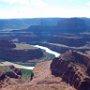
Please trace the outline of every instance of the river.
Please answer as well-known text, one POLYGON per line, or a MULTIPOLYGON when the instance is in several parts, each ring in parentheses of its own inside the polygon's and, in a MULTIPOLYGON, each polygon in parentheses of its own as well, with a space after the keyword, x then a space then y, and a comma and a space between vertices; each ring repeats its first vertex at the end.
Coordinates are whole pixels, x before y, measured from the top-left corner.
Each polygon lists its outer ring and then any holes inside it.
MULTIPOLYGON (((7 62, 2 62, 2 64, 0 64, 0 66, 6 66, 13 65, 18 68, 25 69, 33 70, 34 68, 34 66, 30 66, 30 67, 17 64, 16 64, 6 61, 7 62)), ((38 45, 33 45, 34 47, 42 49, 46 51, 47 53, 55 55, 55 57, 59 57, 60 55, 60 53, 54 51, 46 47, 45 47, 38 45)))
POLYGON ((54 51, 46 47, 44 47, 39 45, 35 45, 33 46, 44 50, 47 52, 47 53, 55 55, 55 57, 59 57, 60 55, 60 53, 54 51))

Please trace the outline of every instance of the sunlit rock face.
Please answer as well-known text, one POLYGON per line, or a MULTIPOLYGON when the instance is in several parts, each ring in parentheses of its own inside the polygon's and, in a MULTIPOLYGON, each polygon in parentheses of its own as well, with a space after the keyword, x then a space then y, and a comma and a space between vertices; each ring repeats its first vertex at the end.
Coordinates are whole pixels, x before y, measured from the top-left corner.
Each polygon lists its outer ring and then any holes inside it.
POLYGON ((75 87, 76 89, 81 90, 90 90, 90 75, 89 71, 90 67, 89 69, 90 65, 90 57, 87 55, 80 52, 73 51, 69 51, 69 52, 64 53, 66 54, 61 55, 61 57, 57 58, 54 59, 51 64, 51 68, 52 74, 58 77, 58 76, 62 78, 65 82, 69 83, 70 85, 75 87))

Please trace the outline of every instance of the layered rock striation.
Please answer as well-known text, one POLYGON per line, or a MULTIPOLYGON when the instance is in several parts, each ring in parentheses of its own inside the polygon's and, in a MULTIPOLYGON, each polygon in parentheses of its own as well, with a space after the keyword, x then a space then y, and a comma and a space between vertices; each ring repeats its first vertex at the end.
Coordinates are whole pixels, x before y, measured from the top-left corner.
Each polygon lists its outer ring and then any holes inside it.
POLYGON ((60 58, 56 58, 52 61, 51 65, 50 69, 51 67, 51 70, 52 74, 58 77, 58 76, 62 78, 63 80, 64 81, 68 83, 72 86, 73 86, 78 90, 90 90, 90 57, 87 55, 80 52, 72 51, 68 51, 70 52, 67 52, 59 57, 60 58))

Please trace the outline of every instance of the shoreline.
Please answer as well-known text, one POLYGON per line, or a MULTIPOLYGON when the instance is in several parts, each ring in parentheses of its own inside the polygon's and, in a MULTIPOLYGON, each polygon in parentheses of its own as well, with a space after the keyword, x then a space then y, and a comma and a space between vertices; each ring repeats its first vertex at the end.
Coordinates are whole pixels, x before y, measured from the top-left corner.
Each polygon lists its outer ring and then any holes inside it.
POLYGON ((25 66, 17 64, 11 62, 5 61, 6 62, 2 62, 1 61, 0 66, 8 66, 13 65, 17 68, 22 69, 33 70, 35 68, 32 66, 28 67, 30 66, 25 66))

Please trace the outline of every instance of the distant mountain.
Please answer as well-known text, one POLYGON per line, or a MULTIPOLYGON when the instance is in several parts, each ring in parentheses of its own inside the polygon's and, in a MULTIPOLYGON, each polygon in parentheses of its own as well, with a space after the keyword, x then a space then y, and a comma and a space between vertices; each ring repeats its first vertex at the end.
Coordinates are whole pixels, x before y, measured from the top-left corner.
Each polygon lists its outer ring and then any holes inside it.
POLYGON ((40 21, 39 19, 0 19, 0 30, 4 30, 9 31, 15 29, 20 29, 18 30, 29 27, 31 25, 38 25, 40 21))
POLYGON ((77 33, 84 32, 88 30, 88 27, 85 21, 86 20, 84 20, 80 18, 68 18, 70 19, 66 19, 61 22, 58 23, 59 26, 59 30, 64 33, 64 32, 71 33, 77 33))
POLYGON ((72 47, 78 47, 87 46, 89 44, 90 46, 90 18, 36 18, 32 19, 10 19, 0 20, 1 25, 0 29, 1 27, 0 35, 0 39, 13 40, 17 39, 18 42, 23 42, 31 44, 36 44, 43 45, 43 42, 47 42, 55 44, 55 43, 57 44, 61 44, 66 45, 72 47), (5 31, 2 31, 3 30, 5 31))
POLYGON ((50 25, 51 26, 56 25, 58 20, 61 20, 61 18, 42 18, 44 19, 40 18, 33 18, 31 19, 0 19, 0 30, 7 30, 7 32, 10 28, 11 30, 16 29, 21 29, 28 28, 30 26, 34 26, 43 24, 46 25, 50 25))
POLYGON ((85 30, 83 31, 87 30, 90 25, 89 22, 90 24, 90 19, 88 18, 36 18, 32 19, 0 19, 0 30, 5 30, 7 31, 17 29, 21 30, 19 29, 23 29, 27 28, 32 30, 31 31, 37 28, 37 30, 49 31, 53 31, 53 32, 57 31, 58 32, 63 32, 61 31, 66 32, 71 32, 75 31, 76 32, 81 30, 79 29, 84 29, 81 31, 85 30), (28 28, 29 27, 31 28, 28 28))

